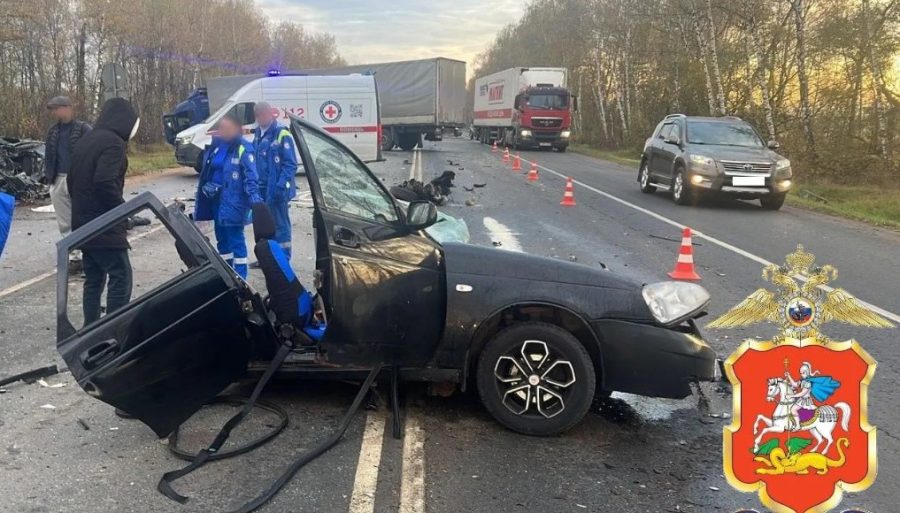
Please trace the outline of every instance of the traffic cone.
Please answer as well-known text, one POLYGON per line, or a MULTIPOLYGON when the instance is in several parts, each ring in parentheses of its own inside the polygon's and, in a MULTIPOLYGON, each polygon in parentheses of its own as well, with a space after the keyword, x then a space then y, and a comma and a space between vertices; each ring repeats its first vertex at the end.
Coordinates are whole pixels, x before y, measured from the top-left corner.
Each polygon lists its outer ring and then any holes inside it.
POLYGON ((575 206, 576 204, 574 196, 574 190, 573 181, 570 176, 567 180, 563 198, 560 205, 568 207, 575 206))
POLYGON ((690 228, 685 227, 683 231, 682 240, 674 270, 668 274, 671 278, 679 280, 687 280, 694 281, 701 280, 701 277, 696 273, 693 258, 692 233, 690 228))
POLYGON ((506 163, 510 162, 510 158, 509 149, 505 147, 502 161, 505 163, 506 163))
POLYGON ((496 153, 498 150, 497 143, 498 142, 494 141, 491 149, 492 153, 496 153))
POLYGON ((512 164, 512 171, 520 171, 521 169, 521 159, 519 154, 516 154, 512 164))
POLYGON ((537 165, 535 161, 531 161, 531 166, 527 176, 527 180, 530 181, 538 181, 538 172, 537 165))

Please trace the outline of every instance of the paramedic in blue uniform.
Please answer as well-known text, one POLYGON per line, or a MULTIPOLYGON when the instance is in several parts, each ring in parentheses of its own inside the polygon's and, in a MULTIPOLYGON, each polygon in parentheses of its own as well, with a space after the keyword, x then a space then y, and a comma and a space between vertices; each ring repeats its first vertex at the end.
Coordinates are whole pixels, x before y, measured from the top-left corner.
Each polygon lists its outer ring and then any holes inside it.
POLYGON ((262 203, 253 146, 243 139, 241 122, 228 114, 218 123, 217 132, 211 145, 207 147, 199 180, 194 217, 195 221, 212 220, 219 254, 230 264, 241 277, 246 279, 248 274, 248 253, 243 229, 250 221, 251 204, 262 203))
POLYGON ((260 178, 260 191, 274 218, 276 227, 275 240, 283 249, 289 260, 291 256, 291 226, 289 214, 289 202, 296 194, 295 176, 297 169, 295 143, 289 130, 277 122, 277 112, 268 102, 257 102, 254 107, 254 113, 258 126, 255 130, 255 143, 258 174, 260 178))

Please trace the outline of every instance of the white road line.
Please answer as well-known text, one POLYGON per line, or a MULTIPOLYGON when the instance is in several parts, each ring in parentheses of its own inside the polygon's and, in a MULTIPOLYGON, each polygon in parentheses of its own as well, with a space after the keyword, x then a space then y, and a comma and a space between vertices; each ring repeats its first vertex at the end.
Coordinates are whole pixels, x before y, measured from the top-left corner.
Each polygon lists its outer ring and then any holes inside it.
POLYGON ((417 417, 411 411, 406 420, 403 449, 400 502, 399 513, 425 513, 425 466, 424 433, 417 417))
MULTIPOLYGON (((24 281, 0 291, 0 298, 10 295, 33 285, 55 275, 57 271, 54 269, 24 281)), ((129 238, 129 242, 134 242, 150 235, 158 231, 163 228, 163 225, 159 225, 151 229, 129 238)))
POLYGON ((371 411, 367 415, 353 489, 350 501, 349 513, 374 513, 375 497, 384 438, 385 418, 381 412, 371 411))
POLYGON ((506 225, 490 217, 484 217, 483 222, 484 226, 488 231, 493 242, 500 242, 500 248, 516 252, 523 252, 523 249, 515 233, 510 230, 506 225))
POLYGON ((420 180, 421 173, 420 173, 419 169, 421 162, 420 163, 421 158, 419 149, 415 148, 413 151, 413 155, 412 162, 410 168, 409 180, 413 179, 420 180))
MULTIPOLYGON (((657 213, 589 185, 573 178, 573 183, 585 189, 600 195, 673 226, 683 229, 687 226, 657 213)), ((709 235, 703 233, 692 228, 693 235, 704 239, 723 248, 756 262, 764 266, 773 265, 773 262, 709 235)), ((862 300, 857 297, 863 305, 900 325, 900 315, 894 313, 862 300)), ((569 176, 539 164, 538 167, 564 179, 569 176)), ((823 285, 821 289, 829 292, 834 290, 830 287, 823 285)), ((805 281, 803 276, 795 276, 800 280, 805 281)))

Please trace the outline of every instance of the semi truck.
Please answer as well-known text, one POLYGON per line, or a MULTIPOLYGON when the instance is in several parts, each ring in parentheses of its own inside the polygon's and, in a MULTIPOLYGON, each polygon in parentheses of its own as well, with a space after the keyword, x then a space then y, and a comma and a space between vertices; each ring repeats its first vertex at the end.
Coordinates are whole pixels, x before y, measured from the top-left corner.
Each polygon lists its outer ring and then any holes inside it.
POLYGON ((172 111, 162 116, 165 139, 171 145, 175 145, 175 139, 178 133, 190 127, 200 123, 209 117, 210 111, 208 95, 206 87, 200 87, 191 92, 188 98, 174 107, 172 111))
POLYGON ((469 136, 486 144, 498 143, 515 148, 555 149, 560 152, 566 151, 571 137, 571 112, 577 109, 577 98, 571 95, 567 87, 567 68, 533 67, 514 67, 476 79, 474 94, 473 128, 469 136))
MULTIPOLYGON (((422 139, 440 141, 444 131, 456 132, 464 126, 466 117, 466 62, 439 57, 429 59, 372 64, 355 65, 323 69, 308 69, 279 73, 283 75, 310 75, 323 76, 356 74, 374 75, 377 82, 382 125, 381 136, 381 146, 385 152, 397 146, 405 150, 410 150, 419 145, 422 139)), ((265 74, 209 78, 205 82, 210 112, 215 112, 239 89, 252 81, 265 77, 265 74)), ((276 70, 269 75, 279 75, 276 70)))

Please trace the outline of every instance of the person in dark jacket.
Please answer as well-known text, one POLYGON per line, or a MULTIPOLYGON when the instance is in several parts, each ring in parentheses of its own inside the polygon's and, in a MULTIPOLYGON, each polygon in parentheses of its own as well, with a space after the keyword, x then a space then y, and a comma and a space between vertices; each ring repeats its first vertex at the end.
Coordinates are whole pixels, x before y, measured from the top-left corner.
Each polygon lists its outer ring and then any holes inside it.
MULTIPOLYGON (((68 190, 66 177, 71 167, 73 149, 76 142, 91 130, 91 126, 86 122, 76 119, 73 105, 70 99, 64 96, 58 96, 51 99, 46 105, 54 120, 53 125, 49 128, 45 141, 44 175, 47 183, 50 187, 50 196, 58 224, 59 233, 64 237, 71 231, 71 200, 68 190)), ((77 253, 72 253, 70 267, 73 273, 79 267, 77 253)))
POLYGON ((248 255, 244 229, 251 220, 251 205, 263 202, 259 189, 258 178, 253 146, 243 139, 241 121, 227 114, 217 125, 217 135, 206 151, 197 190, 194 217, 195 221, 213 220, 219 255, 234 268, 238 275, 245 279, 248 275, 248 255))
MULTIPOLYGON (((127 142, 136 134, 140 119, 130 102, 121 98, 113 98, 105 102, 93 130, 77 142, 72 153, 72 165, 68 177, 68 187, 72 200, 72 228, 76 229, 123 203, 123 189, 128 163, 126 151, 127 142)), ((132 270, 128 254, 129 246, 126 234, 126 224, 124 221, 82 244, 85 281, 83 295, 83 305, 85 325, 99 319, 101 310, 101 295, 108 279, 107 298, 107 314, 114 311, 129 303, 132 290, 132 270)))

